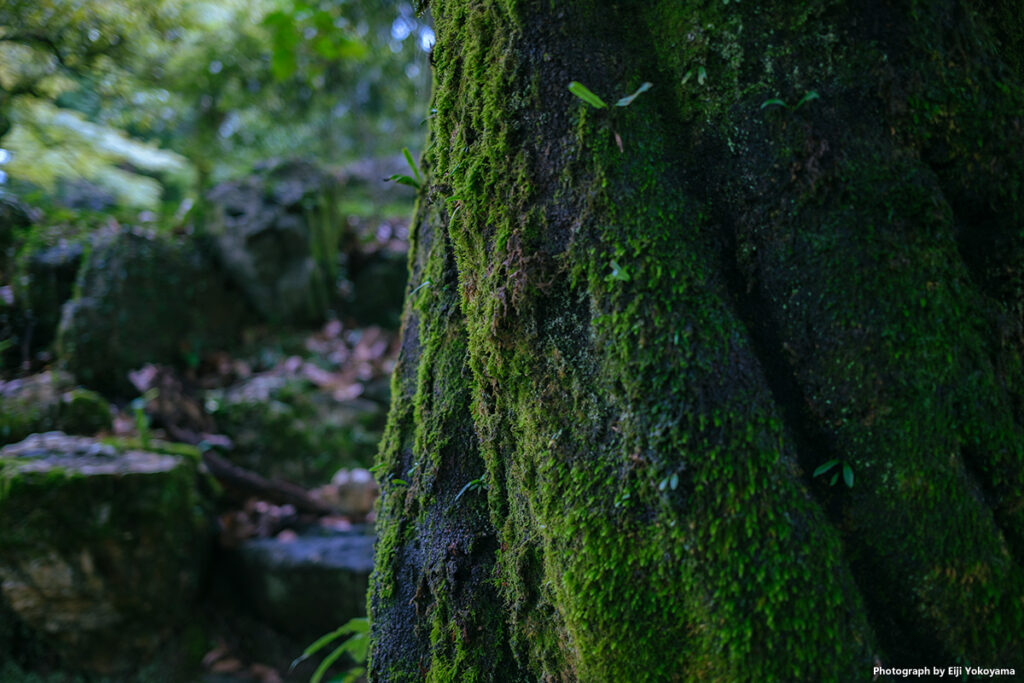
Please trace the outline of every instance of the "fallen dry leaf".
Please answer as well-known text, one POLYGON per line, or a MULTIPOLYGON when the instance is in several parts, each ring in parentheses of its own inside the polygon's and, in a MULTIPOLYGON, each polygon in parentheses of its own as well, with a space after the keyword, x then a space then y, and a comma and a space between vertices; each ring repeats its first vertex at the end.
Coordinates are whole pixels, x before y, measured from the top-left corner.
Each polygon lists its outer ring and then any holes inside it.
POLYGON ((244 666, 241 661, 234 657, 230 657, 215 662, 209 667, 209 671, 216 673, 234 673, 242 670, 244 666))
POLYGON ((253 663, 248 670, 249 675, 256 679, 260 683, 282 683, 283 680, 277 670, 269 666, 263 664, 253 663))
POLYGON ((209 667, 215 662, 223 658, 229 654, 229 651, 225 642, 221 638, 215 647, 211 650, 202 658, 201 663, 203 667, 209 667))

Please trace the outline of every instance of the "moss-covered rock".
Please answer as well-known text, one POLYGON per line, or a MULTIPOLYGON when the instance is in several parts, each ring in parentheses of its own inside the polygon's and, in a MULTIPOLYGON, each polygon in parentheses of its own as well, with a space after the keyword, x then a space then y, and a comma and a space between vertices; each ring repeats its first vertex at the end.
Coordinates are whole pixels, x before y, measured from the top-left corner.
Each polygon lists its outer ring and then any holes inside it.
POLYGON ((19 253, 14 281, 16 298, 20 306, 27 312, 31 328, 26 331, 34 348, 48 346, 54 339, 60 319, 62 305, 72 297, 77 274, 86 250, 85 238, 69 239, 39 231, 43 233, 29 240, 19 253))
MULTIPOLYGON (((182 652, 175 637, 186 631, 201 584, 212 528, 198 489, 198 459, 115 447, 87 438, 52 433, 35 436, 0 450, 0 625, 0 659, 10 659, 27 668, 56 660, 62 668, 105 674, 132 673, 156 656, 182 652)), ((187 664, 170 656, 167 671, 187 669, 187 664)))
POLYGON ((204 353, 235 344, 247 314, 241 297, 233 293, 192 244, 134 230, 122 230, 103 234, 93 246, 77 280, 78 296, 64 306, 56 347, 60 361, 83 385, 106 394, 126 395, 132 392, 127 372, 148 363, 161 363, 181 367, 197 364, 204 353))
POLYGON ((62 394, 61 406, 57 425, 58 429, 70 434, 93 434, 111 427, 111 405, 96 392, 82 388, 76 388, 62 394))
POLYGON ((339 401, 304 380, 274 376, 256 376, 230 389, 208 392, 207 403, 220 431, 231 438, 235 447, 230 456, 236 463, 265 475, 308 485, 324 484, 339 467, 369 464, 375 452, 385 417, 384 409, 375 402, 362 399, 339 401))
POLYGON ((0 444, 17 442, 34 433, 58 430, 73 434, 92 435, 111 427, 112 417, 110 405, 96 392, 73 386, 71 379, 66 373, 48 371, 41 374, 0 383, 0 444))
POLYGON ((337 180, 311 163, 295 161, 267 165, 249 177, 219 185, 208 194, 211 218, 204 230, 217 260, 259 313, 270 323, 313 323, 321 321, 333 298, 338 266, 339 237, 343 224, 336 210, 337 180))

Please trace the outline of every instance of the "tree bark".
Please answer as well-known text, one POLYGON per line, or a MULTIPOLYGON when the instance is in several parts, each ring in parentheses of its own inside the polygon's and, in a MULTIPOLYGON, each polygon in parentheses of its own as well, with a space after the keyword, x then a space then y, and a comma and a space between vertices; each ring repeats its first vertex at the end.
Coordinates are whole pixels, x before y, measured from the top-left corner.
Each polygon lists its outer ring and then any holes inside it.
POLYGON ((649 2, 602 4, 483 0, 435 0, 434 108, 413 235, 402 347, 379 465, 383 493, 371 594, 373 681, 614 681, 867 680, 874 666, 976 666, 1024 669, 1024 191, 1024 45, 1018 8, 1014 2, 649 2), (654 86, 627 106, 595 109, 566 90, 575 79, 612 105, 647 80, 654 86))

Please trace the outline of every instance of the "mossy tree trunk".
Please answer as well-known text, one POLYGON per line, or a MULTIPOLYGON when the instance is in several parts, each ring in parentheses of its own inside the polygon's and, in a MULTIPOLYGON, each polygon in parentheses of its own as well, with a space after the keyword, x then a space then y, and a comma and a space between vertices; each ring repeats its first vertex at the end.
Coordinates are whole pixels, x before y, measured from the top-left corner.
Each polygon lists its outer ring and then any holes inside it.
POLYGON ((647 2, 603 4, 481 0, 436 0, 435 93, 411 255, 411 278, 391 416, 380 456, 383 491, 371 609, 373 623, 372 678, 381 681, 866 680, 873 665, 1024 667, 1024 192, 1024 45, 1016 2, 647 2), (576 79, 611 104, 649 80, 654 86, 627 106, 596 110, 566 90, 576 79), (840 462, 823 477, 812 473, 832 459, 840 462))

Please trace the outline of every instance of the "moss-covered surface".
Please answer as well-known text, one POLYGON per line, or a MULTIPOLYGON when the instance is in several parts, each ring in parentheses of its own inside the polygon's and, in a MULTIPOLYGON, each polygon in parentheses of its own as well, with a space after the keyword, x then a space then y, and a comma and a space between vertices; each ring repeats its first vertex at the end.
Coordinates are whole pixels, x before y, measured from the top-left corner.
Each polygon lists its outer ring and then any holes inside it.
POLYGON ((185 620, 192 613, 211 537, 210 512, 199 491, 196 458, 125 452, 89 439, 49 435, 5 450, 0 459, 0 544, 4 548, 0 568, 4 588, 0 597, 0 655, 30 670, 62 662, 67 669, 118 675, 138 670, 139 663, 157 657, 168 673, 166 680, 181 679, 185 670, 201 658, 185 620))
POLYGON ((111 427, 112 419, 110 404, 95 392, 85 389, 73 387, 66 374, 47 372, 41 374, 7 382, 0 389, 0 445, 20 441, 32 433, 58 430, 73 434, 91 435, 111 427))
POLYGON ((248 315, 237 293, 231 292, 194 247, 163 236, 125 229, 98 237, 79 271, 75 298, 65 305, 57 340, 57 353, 62 363, 83 385, 106 394, 126 397, 134 394, 127 373, 147 363, 163 363, 179 367, 196 366, 205 353, 235 345, 248 315))
POLYGON ((1021 75, 1005 55, 1020 54, 1019 30, 995 28, 963 2, 862 8, 838 3, 646 3, 615 11, 509 2, 435 2, 435 115, 423 165, 431 179, 418 207, 403 344, 379 466, 383 485, 377 567, 371 601, 375 643, 372 668, 378 680, 860 680, 877 664, 906 666, 932 659, 1024 668, 1024 430, 1022 424, 1024 193, 1022 101, 1021 75), (610 103, 648 80, 656 85, 626 108, 594 110, 565 90, 570 80, 581 81, 610 103), (851 468, 855 485, 830 487, 812 471, 832 458, 851 468), (487 656, 495 642, 510 642, 510 652, 487 656))
POLYGON ((226 392, 218 391, 208 392, 207 403, 220 431, 235 442, 229 458, 238 464, 267 476, 311 486, 322 485, 341 467, 367 467, 371 462, 384 425, 384 409, 377 403, 364 399, 336 401, 326 392, 304 380, 271 377, 252 380, 226 392))
POLYGON ((29 232, 18 253, 12 282, 16 300, 29 316, 29 324, 23 332, 34 349, 47 347, 53 342, 60 319, 62 305, 72 297, 79 267, 88 248, 90 230, 81 225, 69 224, 60 224, 48 226, 38 226, 29 232))

